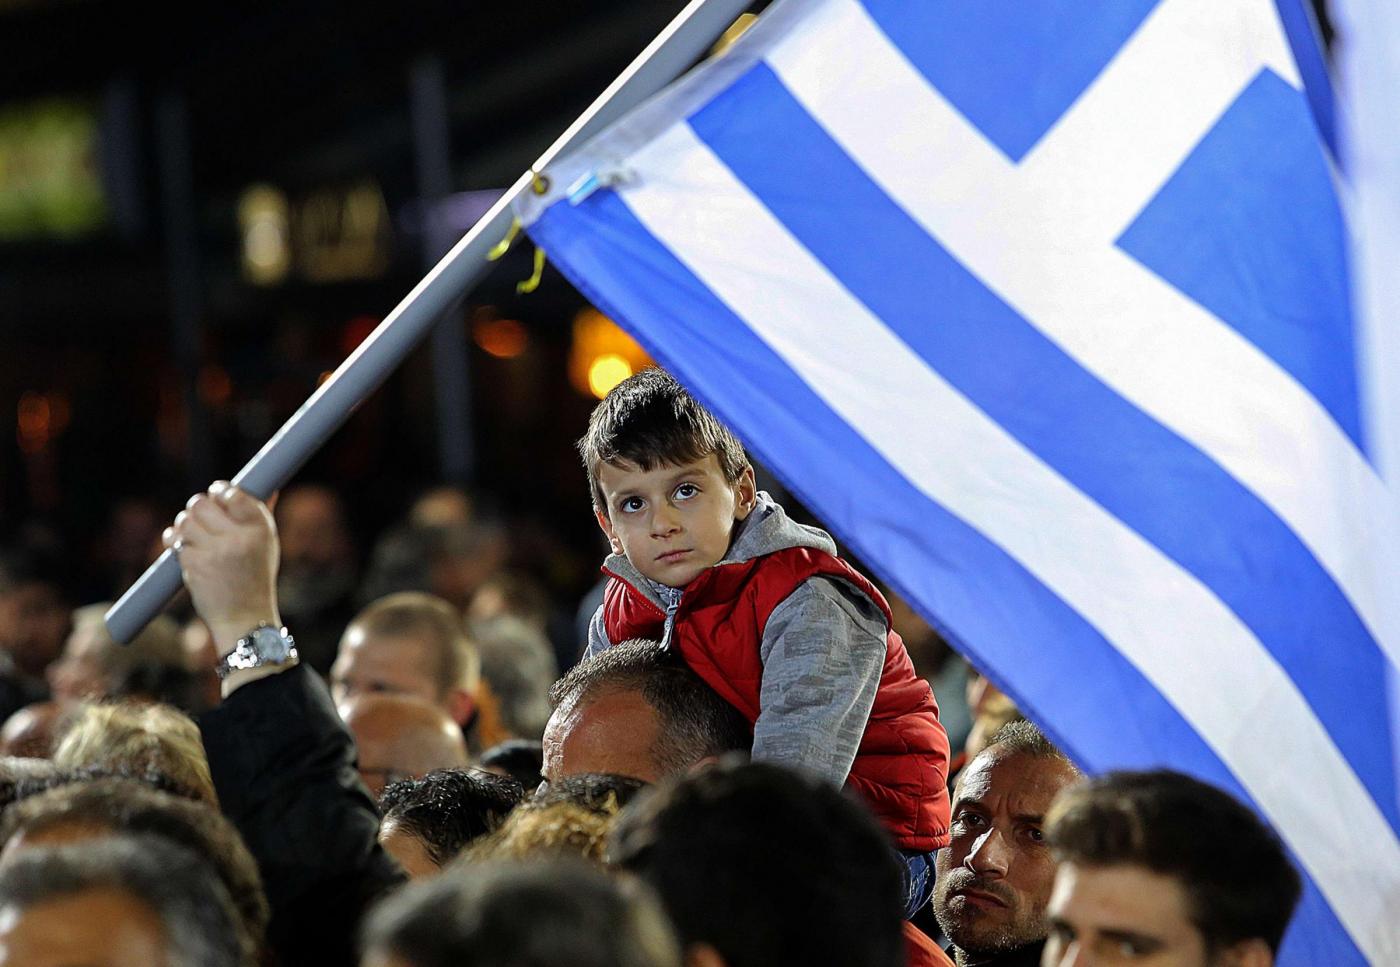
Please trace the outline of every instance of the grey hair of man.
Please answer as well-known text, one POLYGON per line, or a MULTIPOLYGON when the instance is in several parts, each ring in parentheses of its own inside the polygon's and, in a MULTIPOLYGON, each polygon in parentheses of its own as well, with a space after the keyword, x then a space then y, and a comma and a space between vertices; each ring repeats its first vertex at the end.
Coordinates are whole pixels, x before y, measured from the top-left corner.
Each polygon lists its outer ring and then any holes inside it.
POLYGON ((71 845, 36 847, 22 852, 0 867, 0 915, 91 890, 112 890, 129 895, 149 908, 160 922, 166 946, 166 967, 251 967, 256 962, 245 932, 239 929, 233 903, 212 869, 192 852, 157 836, 119 836, 71 845))
POLYGON ((571 706, 613 691, 636 691, 658 713, 660 732, 650 754, 661 774, 679 773, 701 760, 731 752, 752 750, 753 732, 744 716, 715 692, 672 651, 651 640, 633 639, 616 645, 579 663, 550 688, 551 707, 571 706))
POLYGON ((1071 766, 1077 772, 1081 772, 1076 764, 1045 735, 1037 725, 1025 719, 1019 719, 1007 723, 996 730, 988 741, 985 752, 994 749, 999 756, 1019 755, 1035 759, 1057 759, 1071 766))

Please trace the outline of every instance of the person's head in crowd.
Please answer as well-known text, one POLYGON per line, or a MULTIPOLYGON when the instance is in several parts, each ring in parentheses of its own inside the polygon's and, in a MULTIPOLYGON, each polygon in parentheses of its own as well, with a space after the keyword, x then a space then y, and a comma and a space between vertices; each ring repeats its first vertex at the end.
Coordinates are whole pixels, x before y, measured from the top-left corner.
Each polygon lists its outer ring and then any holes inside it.
POLYGON ((119 499, 112 505, 103 529, 93 547, 91 561, 97 571, 102 589, 99 593, 104 596, 122 592, 136 580, 161 551, 161 532, 168 522, 168 513, 159 502, 147 496, 130 495, 119 499))
POLYGON ((543 751, 541 742, 522 739, 512 739, 498 744, 483 752, 476 763, 480 770, 516 779, 527 792, 536 789, 543 780, 543 751))
POLYGON ((524 799, 525 790, 515 779, 477 771, 448 769, 431 772, 419 779, 402 780, 387 786, 379 802, 383 817, 378 841, 400 864, 412 878, 434 875, 469 844, 498 828, 514 808, 524 799))
POLYGON ((278 586, 279 608, 293 614, 315 611, 351 593, 354 588, 357 571, 354 545, 341 499, 335 491, 322 485, 305 484, 288 488, 281 493, 274 509, 281 553, 278 586))
POLYGON ((475 507, 471 496, 460 487, 445 484, 432 487, 420 495, 412 504, 408 516, 409 524, 419 527, 441 527, 469 525, 475 518, 475 507))
POLYGON ((127 646, 119 645, 110 637, 103 619, 110 603, 99 603, 73 611, 72 630, 66 641, 62 655, 46 670, 53 698, 61 702, 92 701, 124 697, 140 697, 158 701, 162 696, 140 694, 140 689, 154 690, 163 684, 169 689, 184 684, 186 693, 192 684, 180 626, 169 616, 156 616, 127 646))
POLYGON ((474 624, 488 622, 503 618, 512 618, 525 624, 541 634, 546 633, 551 615, 550 601, 547 591, 529 575, 516 571, 502 571, 488 578, 477 590, 465 612, 469 622, 474 624))
POLYGON ((729 967, 805 967, 812 964, 840 964, 849 967, 895 967, 904 963, 902 875, 886 834, 863 806, 819 778, 768 764, 728 760, 670 781, 624 810, 614 829, 608 858, 655 888, 691 960, 729 967))
POLYGON ((424 591, 446 599, 459 614, 463 613, 479 586, 500 568, 506 557, 507 545, 503 528, 491 521, 477 520, 469 524, 451 524, 436 526, 403 525, 386 532, 376 545, 361 591, 362 599, 370 599, 405 590, 424 591))
POLYGON ((464 726, 472 720, 480 678, 480 657, 457 611, 446 601, 421 592, 401 592, 378 599, 361 611, 344 631, 330 677, 333 696, 338 705, 362 695, 381 693, 415 697, 441 707, 458 724, 464 726))
POLYGON ((438 706, 407 695, 368 694, 353 698, 341 707, 341 714, 356 743, 360 776, 373 796, 378 798, 389 783, 423 776, 438 769, 466 769, 469 764, 469 755, 461 728, 438 706))
POLYGON ((42 680, 46 669, 60 654, 70 626, 70 616, 59 565, 42 552, 22 547, 0 549, 0 650, 17 673, 31 680, 42 680))
POLYGON ((649 890, 636 883, 615 880, 582 864, 557 861, 525 864, 495 863, 474 866, 468 875, 449 874, 405 887, 376 908, 366 922, 361 967, 655 967, 682 967, 676 939, 649 890))
POLYGON ((0 816, 12 804, 40 789, 46 788, 61 771, 45 758, 31 758, 3 755, 0 759, 0 816))
POLYGON ((0 816, 0 867, 8 864, 29 849, 90 842, 115 834, 156 836, 189 850, 210 865, 232 901, 241 927, 253 949, 262 949, 270 913, 257 865, 235 828, 224 816, 210 806, 153 789, 138 781, 116 778, 100 778, 61 786, 17 801, 0 816))
POLYGON ((627 806, 648 788, 648 784, 631 777, 613 774, 583 773, 565 777, 553 783, 540 787, 532 798, 535 803, 571 802, 586 808, 599 810, 612 814, 627 806))
POLYGON ((737 526, 753 509, 756 492, 754 471, 738 438, 664 370, 650 367, 616 385, 595 408, 578 448, 589 482, 595 518, 615 554, 624 554, 642 577, 679 589, 725 556, 737 526), (670 493, 688 490, 679 510, 666 517, 667 530, 658 532, 662 516, 652 512, 670 493), (685 531, 685 553, 675 557, 657 555, 674 547, 673 535, 685 531))
POLYGON ((480 654, 481 676, 495 698, 497 716, 502 726, 514 737, 536 739, 541 737, 551 714, 548 690, 559 675, 552 645, 542 632, 513 617, 505 616, 490 621, 473 624, 471 637, 480 654))
POLYGON ((217 807, 218 801, 198 726, 188 716, 169 706, 158 704, 88 705, 75 713, 53 755, 54 764, 64 768, 92 768, 136 775, 157 773, 168 777, 199 799, 217 807))
POLYGON ((23 707, 8 718, 0 728, 0 755, 29 758, 49 759, 53 754, 57 738, 62 731, 67 710, 59 702, 37 702, 23 707))
POLYGON ((474 843, 467 853, 467 860, 473 863, 491 859, 525 860, 553 857, 574 857, 600 865, 605 862, 608 838, 619 814, 648 785, 630 777, 605 774, 583 774, 566 777, 556 785, 541 788, 534 796, 521 804, 494 833, 474 843))
POLYGON ((1004 725, 991 739, 990 744, 963 769, 953 795, 950 846, 938 852, 933 907, 938 923, 953 945, 958 966, 1017 962, 1039 951, 1048 931, 1045 910, 1054 876, 1054 863, 1044 836, 1045 817, 1057 794, 1082 779, 1078 768, 1031 723, 1023 720, 1004 725))
POLYGON ((652 782, 731 752, 751 749, 753 733, 742 715, 710 689, 678 656, 652 641, 636 640, 622 643, 576 665, 552 687, 550 696, 554 709, 544 733, 544 776, 549 783, 577 773, 612 773, 652 782))
POLYGON ((153 967, 252 967, 254 955, 229 896, 210 866, 190 851, 159 837, 122 836, 78 844, 32 848, 0 866, 0 967, 153 967))
POLYGON ((1066 792, 1051 808, 1047 830, 1048 842, 1059 865, 1049 905, 1050 933, 1043 963, 1052 967, 1071 964, 1150 963, 1173 967, 1270 967, 1301 893, 1301 881, 1278 838, 1253 812, 1221 790, 1180 773, 1160 771, 1107 773, 1066 792))
POLYGON ((559 858, 579 859, 602 867, 605 861, 608 838, 620 809, 614 800, 611 805, 597 804, 591 806, 568 800, 542 800, 528 800, 516 808, 498 829, 473 843, 463 854, 462 861, 471 865, 490 860, 528 861, 559 858))

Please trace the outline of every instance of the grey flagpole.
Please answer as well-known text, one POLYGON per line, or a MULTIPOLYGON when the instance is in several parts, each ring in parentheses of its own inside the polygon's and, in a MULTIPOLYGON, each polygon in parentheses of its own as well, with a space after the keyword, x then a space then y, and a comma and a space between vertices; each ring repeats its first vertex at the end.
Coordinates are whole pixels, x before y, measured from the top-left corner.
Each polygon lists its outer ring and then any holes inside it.
MULTIPOLYGON (((472 288, 492 268, 487 256, 513 225, 513 201, 531 189, 536 175, 563 153, 578 146, 667 85, 701 57, 747 7, 752 0, 692 0, 667 26, 420 282, 234 477, 233 484, 263 500, 284 485, 421 341, 456 299, 472 288)), ((105 614, 107 630, 117 642, 128 643, 163 607, 182 585, 181 569, 172 551, 166 550, 105 614)))

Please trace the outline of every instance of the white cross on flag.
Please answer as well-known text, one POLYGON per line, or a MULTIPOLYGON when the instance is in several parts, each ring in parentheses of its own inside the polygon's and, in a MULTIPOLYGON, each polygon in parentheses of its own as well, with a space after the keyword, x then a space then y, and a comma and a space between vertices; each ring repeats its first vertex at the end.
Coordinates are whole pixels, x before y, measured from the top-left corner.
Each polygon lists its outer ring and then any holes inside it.
POLYGON ((563 272, 709 405, 788 486, 1089 770, 1172 766, 1224 787, 1250 804, 1282 835, 1305 878, 1304 898, 1282 953, 1283 964, 1400 964, 1400 863, 1396 691, 1400 638, 1396 500, 1379 470, 1350 300, 1346 232, 1334 178, 1330 91, 1303 0, 947 0, 779 0, 738 44, 545 173, 552 188, 521 210, 529 231, 563 272))

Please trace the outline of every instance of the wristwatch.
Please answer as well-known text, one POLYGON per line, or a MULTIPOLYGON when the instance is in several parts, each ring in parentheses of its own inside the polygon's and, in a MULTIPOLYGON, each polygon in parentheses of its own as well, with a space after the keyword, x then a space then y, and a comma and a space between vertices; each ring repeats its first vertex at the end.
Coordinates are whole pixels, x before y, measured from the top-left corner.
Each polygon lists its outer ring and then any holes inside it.
POLYGON ((236 671, 272 665, 295 664, 299 658, 294 639, 285 627, 279 628, 263 622, 238 641, 234 649, 220 660, 215 670, 221 681, 236 671))

